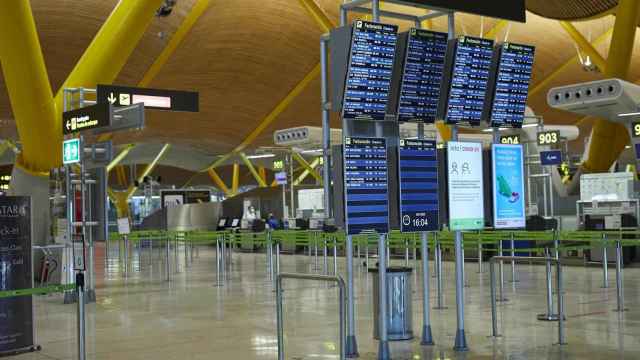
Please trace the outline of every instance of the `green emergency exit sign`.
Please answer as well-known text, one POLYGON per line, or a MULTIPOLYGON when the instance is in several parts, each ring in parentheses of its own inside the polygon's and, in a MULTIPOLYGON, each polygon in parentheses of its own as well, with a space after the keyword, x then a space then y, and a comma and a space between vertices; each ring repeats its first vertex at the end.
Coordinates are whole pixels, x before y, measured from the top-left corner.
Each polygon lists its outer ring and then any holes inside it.
POLYGON ((63 165, 78 163, 81 161, 81 144, 80 139, 76 138, 75 139, 65 140, 63 143, 63 165))

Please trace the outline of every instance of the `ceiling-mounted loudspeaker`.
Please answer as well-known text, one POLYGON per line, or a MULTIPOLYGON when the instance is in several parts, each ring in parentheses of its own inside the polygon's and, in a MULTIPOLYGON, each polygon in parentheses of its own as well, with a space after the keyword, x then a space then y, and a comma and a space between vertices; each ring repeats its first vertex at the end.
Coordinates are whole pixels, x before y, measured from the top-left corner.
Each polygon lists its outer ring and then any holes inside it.
POLYGON ((165 17, 169 16, 172 12, 177 0, 165 0, 163 4, 156 12, 156 16, 161 17, 165 17))
POLYGON ((616 78, 582 83, 553 88, 548 92, 547 99, 548 105, 554 108, 584 115, 600 117, 613 121, 621 122, 629 120, 624 114, 626 114, 638 112, 638 105, 640 102, 640 86, 616 78))
MULTIPOLYGON (((318 146, 322 144, 322 128, 318 127, 304 126, 305 127, 300 127, 278 130, 274 132, 274 144, 279 146, 308 145, 318 146)), ((337 129, 331 129, 331 142, 335 144, 342 141, 340 139, 341 135, 341 130, 337 129)))

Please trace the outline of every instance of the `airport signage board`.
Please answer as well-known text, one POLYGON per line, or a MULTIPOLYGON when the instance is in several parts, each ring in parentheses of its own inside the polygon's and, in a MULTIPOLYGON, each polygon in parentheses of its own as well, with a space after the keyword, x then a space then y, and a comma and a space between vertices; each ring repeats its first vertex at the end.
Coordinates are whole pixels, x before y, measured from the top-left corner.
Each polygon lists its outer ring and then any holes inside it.
POLYGON ((482 144, 470 142, 452 142, 447 143, 448 173, 448 192, 449 214, 449 226, 451 230, 471 230, 482 229, 484 226, 484 208, 483 169, 482 144))
POLYGON ((93 105, 68 111, 63 113, 63 122, 62 131, 63 135, 68 135, 77 133, 88 130, 104 128, 108 128, 111 124, 112 114, 112 109, 109 103, 100 103, 93 105))
POLYGON ((419 122, 432 123, 436 120, 441 85, 447 48, 448 34, 413 28, 407 33, 403 33, 398 47, 404 47, 404 60, 402 68, 402 75, 397 109, 392 109, 397 112, 398 121, 405 122, 419 122))
POLYGON ((282 172, 277 172, 274 174, 275 180, 278 185, 286 185, 287 183, 287 173, 284 171, 280 171, 282 172))
POLYGON ((81 142, 79 138, 73 138, 75 139, 63 140, 63 164, 65 165, 79 163, 82 159, 82 146, 81 142))
POLYGON ((385 120, 387 104, 390 90, 398 28, 396 25, 380 24, 356 19, 353 26, 350 52, 343 103, 342 113, 343 119, 372 120, 385 120))
POLYGON ((526 22, 526 15, 525 0, 501 0, 481 1, 459 0, 401 0, 403 3, 421 5, 433 9, 454 10, 478 15, 515 21, 520 22, 526 22))
POLYGON ((531 46, 511 43, 504 43, 499 46, 496 56, 497 62, 490 84, 491 94, 487 99, 485 110, 489 115, 484 117, 489 118, 491 127, 521 128, 523 123, 534 58, 535 48, 531 46))
POLYGON ((632 122, 631 125, 631 136, 635 138, 638 137, 640 137, 640 122, 632 122))
POLYGON ((131 87, 112 85, 97 85, 97 97, 98 103, 108 103, 114 106, 128 106, 140 103, 144 103, 144 108, 149 109, 170 111, 199 112, 199 93, 197 92, 147 88, 131 87))
POLYGON ((541 151, 540 154, 541 165, 560 165, 562 162, 562 152, 559 150, 553 150, 549 151, 541 151))
POLYGON ((636 157, 637 160, 640 160, 640 143, 635 143, 634 146, 636 157))
POLYGON ((345 137, 344 142, 344 168, 345 223, 348 235, 355 235, 367 231, 375 231, 381 234, 389 232, 389 214, 387 156, 386 142, 384 138, 345 137))
POLYGON ((516 145, 492 144, 493 202, 493 220, 495 229, 510 229, 525 228, 525 223, 524 185, 523 148, 521 145, 516 145))
POLYGON ((554 131, 538 132, 537 135, 537 145, 543 146, 546 145, 550 145, 557 144, 560 140, 560 132, 556 130, 554 131))
MULTIPOLYGON (((0 278, 0 291, 7 291, 29 289, 33 287, 32 245, 31 232, 32 227, 31 204, 30 197, 1 196, 0 201, 0 229, 3 229, 0 238, 0 266, 2 270, 0 278)), ((18 296, 0 299, 0 317, 1 321, 0 332, 0 354, 29 350, 34 344, 34 309, 32 296, 18 296)))
POLYGON ((487 92, 494 49, 492 40, 466 36, 462 36, 453 41, 448 55, 453 54, 453 56, 449 56, 449 62, 445 71, 445 77, 443 84, 442 98, 440 100, 440 112, 447 123, 452 124, 461 124, 473 126, 479 126, 483 114, 487 92))
POLYGON ((520 135, 516 134, 512 134, 514 135, 508 135, 500 136, 500 143, 503 144, 520 144, 520 135))
POLYGON ((429 140, 405 139, 400 141, 399 148, 399 184, 400 226, 401 232, 411 232, 434 231, 439 230, 438 172, 436 141, 429 140))

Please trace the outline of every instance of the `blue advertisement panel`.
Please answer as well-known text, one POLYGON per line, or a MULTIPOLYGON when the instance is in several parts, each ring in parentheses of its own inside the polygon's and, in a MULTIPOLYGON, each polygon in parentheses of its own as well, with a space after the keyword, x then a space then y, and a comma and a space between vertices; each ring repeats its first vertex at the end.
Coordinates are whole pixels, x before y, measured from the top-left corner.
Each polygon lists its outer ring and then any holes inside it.
POLYGON ((525 228, 524 183, 523 158, 523 149, 521 145, 515 145, 493 144, 492 149, 493 185, 494 193, 493 199, 494 211, 494 228, 499 229, 504 229, 525 228))
POLYGON ((400 227, 402 232, 435 231, 439 229, 438 219, 438 182, 436 142, 431 140, 400 139, 399 154, 399 167, 400 227))
POLYGON ((360 234, 364 231, 375 231, 379 233, 388 233, 389 227, 387 162, 386 141, 382 138, 368 138, 346 137, 344 143, 345 222, 347 234, 352 235, 360 234))
POLYGON ((562 152, 559 150, 553 150, 549 151, 541 151, 540 154, 541 165, 560 165, 562 162, 562 152))

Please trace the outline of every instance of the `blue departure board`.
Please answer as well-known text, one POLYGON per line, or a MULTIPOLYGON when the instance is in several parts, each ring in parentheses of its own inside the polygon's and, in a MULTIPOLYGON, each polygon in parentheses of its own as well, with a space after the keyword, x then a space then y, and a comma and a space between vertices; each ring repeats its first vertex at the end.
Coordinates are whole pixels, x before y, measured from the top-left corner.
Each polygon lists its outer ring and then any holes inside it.
POLYGON ((433 123, 436 118, 447 48, 447 34, 412 28, 408 34, 403 72, 397 112, 399 122, 418 122, 433 123))
POLYGON ((354 235, 366 231, 374 230, 379 233, 388 233, 389 225, 388 192, 387 163, 386 141, 382 138, 368 138, 346 137, 344 141, 345 221, 348 235, 354 235))
POLYGON ((385 119, 387 103, 390 89, 397 37, 397 26, 369 22, 358 20, 354 22, 349 63, 347 74, 342 113, 344 119, 381 120, 385 119))
POLYGON ((435 231, 439 229, 439 217, 437 155, 436 142, 432 140, 425 140, 405 139, 400 141, 399 154, 400 214, 400 228, 402 232, 435 231))
POLYGON ((495 85, 492 98, 490 124, 493 127, 521 128, 524 119, 526 104, 534 59, 535 48, 531 46, 508 43, 503 43, 499 49, 499 57, 495 79, 495 85))
POLYGON ((462 36, 456 40, 448 93, 446 100, 444 119, 451 124, 465 124, 473 126, 478 126, 481 120, 487 91, 493 54, 493 41, 474 37, 462 36))

